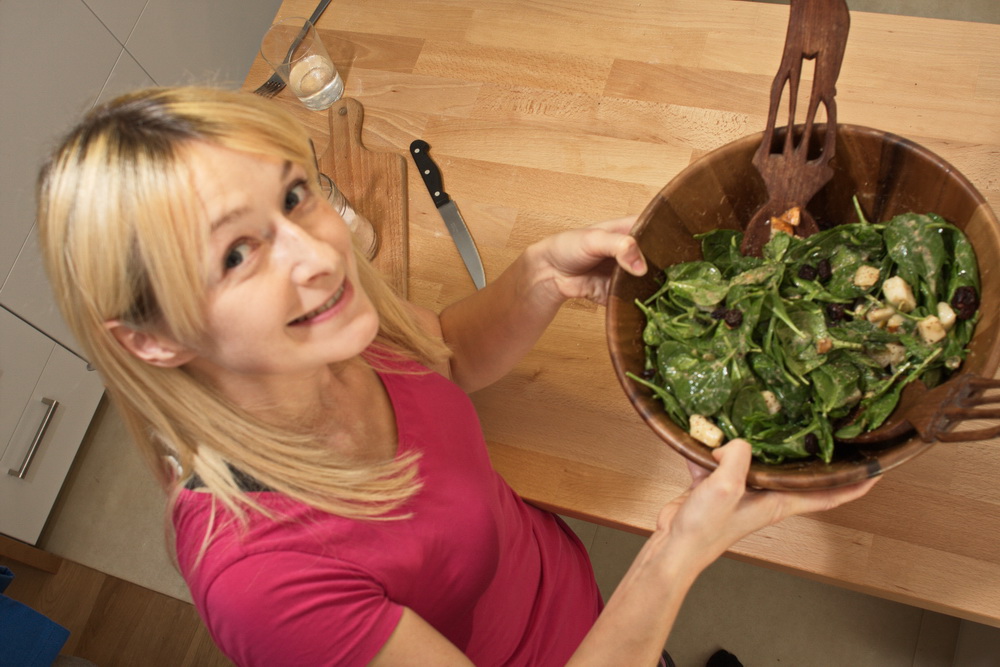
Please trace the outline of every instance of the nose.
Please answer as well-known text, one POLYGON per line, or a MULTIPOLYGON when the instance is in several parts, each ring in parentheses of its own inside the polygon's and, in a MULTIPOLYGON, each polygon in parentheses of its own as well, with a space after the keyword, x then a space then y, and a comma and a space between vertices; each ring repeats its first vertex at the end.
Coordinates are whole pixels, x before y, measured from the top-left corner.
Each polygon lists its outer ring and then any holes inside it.
POLYGON ((337 253, 329 243, 317 238, 300 226, 287 220, 283 220, 278 223, 275 233, 274 248, 274 259, 287 265, 292 281, 297 284, 308 285, 318 278, 335 272, 338 267, 337 253))

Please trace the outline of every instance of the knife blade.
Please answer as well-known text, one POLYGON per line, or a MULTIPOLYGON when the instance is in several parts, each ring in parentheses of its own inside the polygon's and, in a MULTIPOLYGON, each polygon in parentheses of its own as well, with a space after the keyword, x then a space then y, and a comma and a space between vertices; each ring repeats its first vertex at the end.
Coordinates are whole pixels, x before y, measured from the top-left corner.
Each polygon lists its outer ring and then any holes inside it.
POLYGON ((456 245, 468 271, 477 289, 482 289, 486 283, 485 272, 480 256, 466 224, 456 205, 444 189, 440 170, 431 157, 429 144, 422 140, 414 140, 410 146, 410 152, 422 179, 435 205, 456 245))

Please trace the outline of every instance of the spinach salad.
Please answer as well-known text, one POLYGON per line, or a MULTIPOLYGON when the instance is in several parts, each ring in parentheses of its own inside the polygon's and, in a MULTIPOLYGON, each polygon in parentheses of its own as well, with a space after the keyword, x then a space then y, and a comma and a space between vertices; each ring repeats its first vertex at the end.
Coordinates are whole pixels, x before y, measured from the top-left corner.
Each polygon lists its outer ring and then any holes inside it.
POLYGON ((919 378, 930 388, 942 382, 962 363, 978 317, 979 277, 974 250, 962 231, 935 214, 903 214, 883 223, 868 223, 858 211, 861 222, 840 225, 805 238, 774 232, 759 258, 740 254, 742 231, 716 230, 699 236, 704 259, 673 265, 664 270, 662 285, 648 300, 635 302, 645 315, 646 366, 642 376, 628 375, 654 392, 673 421, 710 447, 739 436, 751 442, 755 458, 769 464, 814 457, 831 462, 837 441, 877 428, 893 411, 906 384, 919 378))

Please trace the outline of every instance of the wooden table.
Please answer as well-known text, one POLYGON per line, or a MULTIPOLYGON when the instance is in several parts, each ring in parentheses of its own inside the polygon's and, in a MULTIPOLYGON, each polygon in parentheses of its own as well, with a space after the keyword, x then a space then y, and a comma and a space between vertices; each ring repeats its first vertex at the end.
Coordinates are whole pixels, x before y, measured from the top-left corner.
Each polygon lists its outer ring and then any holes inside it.
MULTIPOLYGON (((365 105, 363 140, 367 148, 403 154, 415 137, 428 141, 482 254, 488 279, 495 278, 527 244, 551 233, 641 211, 654 194, 691 161, 722 144, 765 128, 769 86, 780 61, 788 13, 787 6, 731 0, 520 0, 336 0, 319 21, 320 33, 346 79, 346 94, 365 105)), ((943 444, 889 474, 866 499, 820 516, 797 517, 747 538, 733 547, 731 557, 1000 627, 1000 444, 943 444)), ((525 499, 564 514, 638 533, 651 531, 659 507, 686 488, 689 478, 681 459, 645 427, 616 382, 607 353, 603 308, 576 302, 568 304, 532 353, 503 381, 474 395, 496 467, 525 499)), ((837 93, 839 121, 889 130, 914 140, 951 162, 1000 210, 1000 26, 852 12, 852 26, 837 93)), ((474 289, 454 245, 409 162, 409 296, 415 302, 436 309, 474 289)), ((287 89, 278 97, 311 127, 321 151, 326 144, 327 116, 297 106, 287 89)), ((314 0, 285 0, 278 16, 309 15, 314 0)), ((245 85, 252 90, 271 73, 258 56, 245 85)))

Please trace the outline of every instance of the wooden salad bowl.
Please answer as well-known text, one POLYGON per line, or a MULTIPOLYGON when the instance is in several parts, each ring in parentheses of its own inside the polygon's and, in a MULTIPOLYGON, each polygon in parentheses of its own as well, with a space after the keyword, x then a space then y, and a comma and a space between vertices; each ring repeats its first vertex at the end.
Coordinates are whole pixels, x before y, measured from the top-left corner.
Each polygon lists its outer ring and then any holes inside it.
MULTIPOLYGON (((650 297, 658 288, 657 279, 664 268, 677 263, 701 259, 700 244, 695 235, 719 228, 740 230, 767 199, 766 186, 751 161, 762 138, 763 132, 734 141, 698 159, 667 184, 642 212, 632 231, 651 268, 645 277, 637 278, 616 267, 611 280, 606 322, 610 354, 617 377, 636 410, 656 434, 685 457, 711 470, 716 464, 709 449, 673 422, 649 390, 629 379, 625 373, 641 374, 646 362, 642 334, 646 318, 633 302, 650 297)), ((968 180, 942 158, 904 138, 871 128, 838 124, 835 155, 830 162, 834 176, 810 201, 806 208, 821 228, 857 221, 851 197, 857 196, 867 220, 881 222, 903 212, 936 213, 965 231, 976 252, 981 282, 980 317, 962 370, 993 378, 1000 361, 1000 223, 985 199, 968 180)), ((753 462, 748 482, 753 487, 781 489, 829 488, 853 483, 876 476, 933 447, 913 433, 886 442, 842 447, 829 465, 817 459, 773 465, 753 462)), ((816 139, 822 141, 825 130, 821 125, 816 139)))

